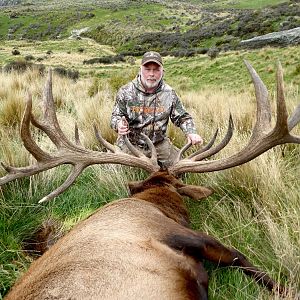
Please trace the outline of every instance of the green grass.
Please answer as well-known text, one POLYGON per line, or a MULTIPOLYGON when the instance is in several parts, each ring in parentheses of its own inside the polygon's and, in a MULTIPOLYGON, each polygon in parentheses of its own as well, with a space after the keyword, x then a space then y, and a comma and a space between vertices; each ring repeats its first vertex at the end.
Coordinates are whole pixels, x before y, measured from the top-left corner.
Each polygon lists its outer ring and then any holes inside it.
POLYGON ((276 61, 281 61, 284 71, 284 77, 286 81, 296 85, 300 84, 300 78, 297 70, 299 65, 297 57, 300 55, 300 47, 291 47, 289 48, 268 48, 250 51, 234 51, 222 54, 212 61, 205 55, 190 58, 170 59, 166 59, 165 67, 166 71, 166 79, 176 85, 180 86, 180 82, 183 82, 185 78, 185 89, 200 89, 209 86, 227 89, 249 89, 251 81, 243 62, 244 59, 248 60, 255 68, 265 82, 270 87, 274 87, 275 79, 276 61))
POLYGON ((256 0, 252 1, 242 0, 233 1, 229 0, 221 0, 213 1, 212 3, 208 3, 200 0, 191 0, 190 2, 207 7, 229 8, 248 9, 259 9, 270 6, 273 6, 282 3, 287 2, 289 1, 283 0, 256 0))
MULTIPOLYGON (((273 6, 281 3, 288 2, 285 0, 258 0, 252 1, 242 0, 232 6, 236 7, 234 8, 245 9, 260 9, 269 6, 273 6)), ((229 7, 229 5, 226 6, 229 7)))

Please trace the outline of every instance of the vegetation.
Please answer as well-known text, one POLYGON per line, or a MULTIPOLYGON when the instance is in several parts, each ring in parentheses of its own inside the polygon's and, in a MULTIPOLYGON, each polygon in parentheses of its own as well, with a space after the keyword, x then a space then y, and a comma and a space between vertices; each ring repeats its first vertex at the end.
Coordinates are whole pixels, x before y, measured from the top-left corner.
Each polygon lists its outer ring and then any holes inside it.
MULTIPOLYGON (((78 125, 83 146, 93 149, 99 148, 91 126, 95 120, 105 139, 113 143, 116 137, 109 125, 115 94, 119 87, 136 76, 141 55, 146 49, 159 50, 164 56, 165 79, 177 91, 189 112, 194 116, 199 131, 207 142, 218 126, 222 135, 226 129, 229 111, 234 115, 235 130, 233 140, 220 155, 226 156, 240 148, 249 138, 255 112, 254 91, 242 59, 249 59, 270 90, 271 105, 275 106, 275 81, 276 61, 280 60, 283 66, 286 85, 286 97, 289 111, 299 103, 300 63, 300 46, 246 50, 238 46, 240 40, 275 30, 287 29, 299 26, 299 1, 270 0, 266 1, 194 0, 178 1, 136 1, 124 0, 88 1, 76 0, 71 3, 65 1, 19 0, 7 0, 0 3, 0 67, 0 160, 15 166, 25 166, 33 160, 22 146, 19 135, 19 128, 28 91, 32 95, 35 115, 42 114, 39 104, 48 67, 55 69, 53 93, 60 123, 66 135, 73 139, 75 120, 78 125), (84 33, 72 32, 88 27, 84 33)), ((193 227, 215 236, 227 245, 241 250, 252 262, 295 290, 300 289, 299 239, 300 227, 299 175, 300 161, 299 146, 287 145, 274 149, 245 165, 231 170, 199 175, 186 175, 184 181, 211 187, 215 190, 214 195, 199 204, 187 199, 193 227)), ((36 256, 26 248, 26 241, 30 240, 34 232, 48 220, 60 226, 53 239, 72 228, 78 222, 106 203, 127 195, 126 181, 146 178, 143 172, 125 167, 109 165, 89 168, 69 190, 52 202, 38 206, 37 201, 60 184, 67 175, 67 167, 61 167, 30 178, 13 182, 0 188, 0 300, 12 284, 27 268, 36 256)), ((270 299, 270 295, 234 268, 229 269, 208 265, 210 280, 210 299, 270 299)), ((179 129, 170 125, 169 135, 178 148, 184 144, 185 138, 179 129)), ((52 143, 36 129, 33 135, 43 149, 54 151, 52 143)), ((293 132, 300 135, 299 125, 293 132)), ((0 177, 5 171, 0 167, 0 177)), ((294 299, 292 294, 286 299, 294 299)))
POLYGON ((32 5, 24 5, 3 9, 0 13, 0 39, 5 40, 17 39, 30 40, 64 39, 71 36, 76 37, 88 37, 93 39, 97 42, 115 47, 118 54, 137 56, 146 51, 150 46, 166 55, 189 56, 203 52, 206 48, 217 47, 221 50, 226 51, 240 48, 239 44, 241 40, 275 31, 291 29, 300 26, 300 5, 298 1, 248 1, 242 0, 233 2, 229 1, 185 1, 180 2, 168 1, 127 1, 105 1, 97 4, 90 2, 84 4, 79 1, 70 4, 67 10, 61 9, 66 5, 65 1, 59 4, 51 1, 48 5, 39 3, 40 9, 32 5))

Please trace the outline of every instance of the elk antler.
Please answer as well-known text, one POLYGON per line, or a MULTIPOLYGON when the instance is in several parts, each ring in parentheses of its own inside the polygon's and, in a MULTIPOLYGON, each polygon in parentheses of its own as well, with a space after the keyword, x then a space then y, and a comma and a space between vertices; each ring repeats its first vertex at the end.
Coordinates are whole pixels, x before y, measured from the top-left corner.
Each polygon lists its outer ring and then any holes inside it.
POLYGON ((125 136, 125 140, 130 149, 134 148, 133 152, 134 156, 122 152, 116 147, 104 140, 99 133, 95 125, 94 126, 97 139, 110 152, 103 152, 93 151, 85 148, 80 144, 77 126, 75 128, 75 135, 76 145, 69 141, 61 129, 58 122, 55 110, 55 106, 52 93, 52 73, 50 69, 47 82, 45 86, 43 97, 43 110, 44 108, 43 120, 39 120, 35 119, 32 113, 32 98, 29 94, 21 125, 21 138, 25 147, 34 157, 36 161, 33 165, 25 167, 12 167, 1 163, 8 174, 0 179, 0 185, 22 177, 30 176, 63 164, 68 164, 72 165, 71 173, 62 185, 38 202, 44 202, 52 199, 60 194, 73 184, 76 179, 86 167, 95 164, 106 164, 108 163, 119 164, 141 168, 151 173, 160 169, 157 161, 155 149, 148 138, 146 140, 152 152, 151 158, 147 157, 132 146, 125 136), (46 152, 39 147, 33 139, 30 132, 30 123, 44 132, 51 140, 57 148, 57 152, 52 154, 46 152))
MULTIPOLYGON (((205 158, 209 157, 218 152, 226 146, 231 138, 233 130, 233 124, 230 115, 229 126, 226 136, 221 143, 213 148, 212 147, 216 134, 207 147, 200 152, 193 154, 187 158, 181 160, 178 158, 174 165, 169 168, 170 173, 177 175, 184 173, 201 173, 222 170, 243 164, 255 158, 264 152, 277 145, 288 143, 295 143, 300 144, 300 137, 292 135, 289 132, 300 122, 300 103, 288 120, 288 116, 284 97, 283 74, 282 68, 280 63, 278 63, 277 72, 277 117, 275 127, 272 129, 271 120, 271 110, 268 98, 268 92, 266 87, 252 66, 246 61, 244 61, 247 68, 251 76, 254 85, 257 103, 257 118, 249 143, 243 149, 229 157, 217 160, 211 160, 201 161, 205 158)), ((180 152, 180 156, 187 150, 188 146, 186 144, 180 152)))

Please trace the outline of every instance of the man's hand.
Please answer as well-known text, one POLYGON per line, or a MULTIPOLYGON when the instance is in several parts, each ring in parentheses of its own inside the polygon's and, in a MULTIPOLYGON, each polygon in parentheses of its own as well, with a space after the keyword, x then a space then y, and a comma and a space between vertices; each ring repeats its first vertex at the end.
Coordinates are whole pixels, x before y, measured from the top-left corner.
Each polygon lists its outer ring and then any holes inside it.
POLYGON ((201 136, 197 134, 189 134, 187 135, 188 141, 189 142, 193 143, 191 144, 194 145, 199 144, 200 146, 203 142, 203 140, 201 136))
POLYGON ((129 133, 129 125, 125 117, 123 116, 121 120, 118 123, 118 134, 121 135, 125 135, 129 133))

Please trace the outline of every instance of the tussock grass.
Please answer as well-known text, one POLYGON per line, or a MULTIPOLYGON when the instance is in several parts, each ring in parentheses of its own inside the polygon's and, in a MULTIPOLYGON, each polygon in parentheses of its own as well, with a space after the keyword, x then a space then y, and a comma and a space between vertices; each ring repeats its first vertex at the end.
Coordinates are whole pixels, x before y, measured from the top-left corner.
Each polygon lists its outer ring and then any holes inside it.
MULTIPOLYGON (((299 218, 300 210, 299 175, 300 157, 299 146, 288 145, 277 147, 245 165, 228 170, 206 174, 191 174, 185 176, 185 182, 212 187, 215 191, 213 196, 200 202, 187 199, 193 227, 211 234, 227 245, 239 249, 254 263, 280 281, 289 285, 292 291, 298 289, 300 284, 300 245, 300 223, 299 218)), ((42 205, 37 204, 38 200, 62 183, 68 175, 69 167, 63 166, 32 177, 5 185, 0 191, 0 295, 4 295, 15 280, 28 266, 32 260, 22 249, 22 241, 31 234, 42 221, 50 217, 62 221, 66 231, 101 206, 115 199, 125 197, 128 193, 126 183, 130 180, 137 180, 146 177, 144 173, 127 167, 108 165, 89 167, 69 190, 52 202, 42 205)), ((208 142, 218 126, 220 130, 219 142, 227 129, 229 111, 232 113, 236 130, 231 142, 217 157, 225 157, 237 151, 247 144, 255 115, 255 102, 253 87, 242 91, 233 91, 218 88, 195 91, 179 90, 182 99, 189 112, 193 115, 199 131, 208 142)), ((89 148, 97 148, 92 126, 95 121, 104 137, 112 143, 116 137, 108 125, 114 100, 114 94, 110 86, 103 85, 103 89, 90 97, 88 91, 91 83, 90 79, 81 79, 76 82, 54 76, 53 81, 53 92, 59 121, 64 132, 72 141, 74 134, 74 122, 78 123, 82 143, 89 148)), ((20 116, 28 91, 33 95, 35 115, 42 115, 39 104, 45 79, 36 73, 27 71, 23 74, 0 74, 0 158, 10 164, 18 166, 27 164, 31 159, 22 146, 18 135, 20 116)), ((235 268, 225 269, 207 264, 210 277, 210 299, 276 299, 235 268)), ((299 100, 298 86, 286 84, 286 97, 289 111, 299 100)), ((49 139, 34 129, 34 136, 42 148, 51 151, 56 151, 49 139)), ((176 145, 184 145, 185 137, 172 126, 168 131, 176 145)), ((275 94, 272 89, 270 95, 272 107, 275 107, 275 94)), ((298 125, 292 132, 299 135, 300 130, 298 125)), ((292 293, 286 299, 295 299, 292 293)))
POLYGON ((95 137, 93 129, 93 124, 96 124, 101 131, 102 136, 106 138, 110 143, 114 143, 116 136, 110 127, 110 119, 112 110, 114 103, 113 98, 113 94, 108 89, 103 91, 99 92, 94 96, 88 99, 86 96, 86 101, 79 100, 74 103, 79 127, 85 132, 83 141, 84 145, 91 146, 95 147, 98 143, 95 137))

